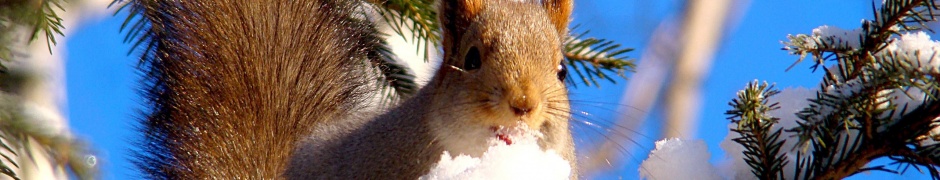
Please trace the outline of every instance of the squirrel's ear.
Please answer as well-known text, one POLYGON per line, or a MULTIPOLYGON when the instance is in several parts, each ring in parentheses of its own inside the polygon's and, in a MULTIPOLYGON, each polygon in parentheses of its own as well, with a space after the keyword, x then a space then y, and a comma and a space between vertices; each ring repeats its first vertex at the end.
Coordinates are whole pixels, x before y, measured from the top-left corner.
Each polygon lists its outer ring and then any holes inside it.
POLYGON ((544 7, 549 15, 552 22, 555 26, 556 30, 561 34, 566 34, 569 21, 570 21, 570 17, 573 6, 572 0, 543 0, 542 2, 544 7))
POLYGON ((440 3, 440 11, 439 11, 442 24, 446 31, 457 31, 459 27, 467 27, 469 24, 472 18, 476 16, 483 8, 484 4, 483 0, 441 0, 440 3))

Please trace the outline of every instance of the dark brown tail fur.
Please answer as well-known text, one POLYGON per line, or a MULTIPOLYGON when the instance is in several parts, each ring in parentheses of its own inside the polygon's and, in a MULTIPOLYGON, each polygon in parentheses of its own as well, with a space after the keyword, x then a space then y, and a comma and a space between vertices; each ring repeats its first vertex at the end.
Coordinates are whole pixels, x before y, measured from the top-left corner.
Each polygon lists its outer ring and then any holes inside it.
POLYGON ((309 133, 313 126, 324 121, 346 117, 361 105, 366 86, 361 67, 367 65, 365 58, 375 42, 370 36, 374 29, 366 22, 351 15, 359 3, 351 0, 335 2, 304 1, 198 0, 137 0, 128 5, 133 12, 143 16, 144 26, 134 28, 142 31, 141 39, 145 47, 142 66, 147 82, 145 91, 150 109, 142 124, 141 130, 145 136, 137 157, 137 164, 145 176, 152 179, 273 179, 281 175, 298 140, 309 133))

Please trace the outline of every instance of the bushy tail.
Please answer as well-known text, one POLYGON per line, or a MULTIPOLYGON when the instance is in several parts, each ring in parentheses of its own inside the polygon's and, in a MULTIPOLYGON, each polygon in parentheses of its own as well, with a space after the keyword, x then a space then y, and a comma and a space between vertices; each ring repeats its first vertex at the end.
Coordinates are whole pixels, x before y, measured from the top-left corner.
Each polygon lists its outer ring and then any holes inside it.
POLYGON ((146 85, 144 91, 149 109, 140 129, 145 136, 137 156, 137 164, 145 176, 154 179, 274 179, 285 169, 287 160, 299 139, 309 134, 313 126, 332 119, 342 119, 359 106, 366 89, 362 66, 366 65, 377 40, 373 38, 373 27, 354 12, 360 3, 351 0, 327 1, 299 0, 293 1, 214 0, 136 0, 127 5, 133 15, 141 15, 141 23, 130 24, 132 37, 136 34, 144 50, 141 67, 145 73, 146 85))

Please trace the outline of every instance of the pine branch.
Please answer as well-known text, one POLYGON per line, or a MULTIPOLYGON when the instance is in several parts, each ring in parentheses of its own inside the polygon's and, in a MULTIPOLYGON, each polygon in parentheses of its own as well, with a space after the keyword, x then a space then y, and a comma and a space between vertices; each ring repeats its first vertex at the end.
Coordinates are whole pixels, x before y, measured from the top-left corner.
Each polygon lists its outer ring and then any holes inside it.
MULTIPOLYGON (((415 42, 418 47, 427 47, 431 45, 436 45, 441 39, 439 30, 440 26, 437 17, 436 7, 433 0, 368 0, 368 2, 376 6, 375 10, 379 12, 384 21, 391 25, 396 34, 404 38, 406 33, 410 33, 412 42, 415 42), (429 42, 435 44, 420 44, 423 42, 429 42), (402 30, 408 30, 408 32, 402 30)), ((426 61, 429 58, 427 48, 424 48, 424 55, 426 61)))
POLYGON ((62 19, 56 14, 55 10, 63 10, 62 4, 63 0, 23 0, 21 1, 0 1, 0 57, 0 99, 0 153, 0 173, 14 179, 20 179, 13 169, 21 167, 17 160, 33 157, 35 153, 39 153, 50 156, 53 164, 58 167, 65 167, 82 179, 95 179, 95 171, 92 164, 85 164, 87 148, 79 141, 53 133, 46 129, 40 124, 36 124, 38 120, 33 117, 27 116, 23 107, 24 101, 13 94, 20 92, 19 88, 25 84, 25 74, 9 71, 3 63, 16 60, 15 54, 26 54, 26 52, 19 52, 11 49, 15 46, 21 46, 19 39, 15 39, 20 32, 16 28, 27 27, 31 37, 25 41, 27 44, 38 38, 41 33, 47 39, 47 49, 52 53, 51 46, 57 43, 55 39, 55 35, 62 35, 62 19), (32 152, 31 143, 36 143, 40 152, 32 152), (18 156, 24 156, 24 158, 14 158, 18 156))
MULTIPOLYGON (((784 50, 788 50, 793 54, 802 56, 797 60, 797 64, 807 55, 812 55, 815 61, 814 68, 824 65, 825 61, 830 60, 837 61, 841 64, 845 61, 859 61, 868 60, 868 56, 879 53, 887 44, 892 36, 904 31, 930 29, 924 25, 929 21, 935 21, 938 15, 933 12, 939 8, 932 0, 890 0, 885 2, 881 9, 874 10, 875 20, 863 20, 861 29, 856 30, 858 34, 857 45, 849 42, 857 39, 841 39, 830 37, 819 37, 815 40, 813 35, 807 35, 801 34, 787 37, 791 42, 785 42, 784 50)), ((851 71, 847 71, 849 76, 842 79, 852 79, 860 75, 858 71, 865 63, 848 62, 853 66, 851 71)), ((875 9, 873 1, 872 7, 875 9)))
MULTIPOLYGON (((917 136, 921 136, 931 129, 930 124, 934 120, 909 116, 919 116, 940 113, 921 110, 907 111, 907 107, 899 107, 889 102, 890 97, 884 92, 888 89, 898 86, 907 87, 919 87, 934 91, 938 89, 935 85, 910 80, 919 71, 907 71, 911 74, 898 73, 898 71, 864 71, 870 73, 864 79, 868 82, 862 83, 851 83, 842 86, 854 85, 854 88, 838 87, 833 89, 858 89, 845 92, 819 92, 816 99, 811 100, 811 106, 797 114, 804 121, 798 122, 800 126, 792 130, 800 135, 801 144, 809 143, 812 148, 809 164, 804 164, 799 169, 806 174, 826 178, 839 178, 858 173, 865 170, 877 170, 877 168, 865 168, 866 164, 876 158, 887 156, 902 156, 907 152, 917 136), (895 117, 901 114, 907 114, 907 116, 895 117), (912 118, 915 124, 908 123, 912 118)), ((892 69, 891 63, 880 63, 888 69, 892 69)), ((824 84, 822 88, 829 86, 824 84)))
POLYGON ((940 161, 936 161, 934 153, 937 151, 927 151, 920 147, 913 141, 916 137, 921 136, 934 127, 930 123, 935 123, 937 118, 940 117, 940 104, 933 100, 925 106, 919 107, 908 115, 904 117, 885 131, 877 136, 865 141, 857 151, 849 154, 844 160, 834 164, 825 171, 821 172, 816 179, 840 179, 859 172, 869 161, 886 156, 899 156, 908 158, 910 163, 928 168, 933 178, 936 179, 940 178, 940 174, 937 174, 940 161), (915 150, 911 150, 908 146, 915 146, 915 150))
POLYGON ((391 51, 387 42, 382 38, 385 36, 374 27, 370 27, 371 32, 364 37, 368 43, 366 49, 367 53, 366 57, 375 71, 380 75, 377 78, 378 84, 383 87, 383 93, 387 97, 382 104, 393 104, 404 99, 408 99, 417 92, 418 87, 414 80, 415 76, 409 72, 407 67, 402 66, 396 63, 396 56, 391 51))
MULTIPOLYGON (((859 49, 851 49, 844 41, 834 40, 830 37, 826 40, 810 42, 802 41, 803 38, 790 38, 801 41, 792 41, 787 47, 797 47, 790 49, 799 54, 812 53, 817 60, 815 66, 821 65, 827 59, 821 58, 823 54, 829 53, 829 57, 838 62, 836 71, 827 70, 825 81, 821 88, 825 89, 830 86, 839 86, 853 88, 848 86, 864 86, 858 83, 866 83, 873 80, 890 77, 890 75, 872 75, 871 72, 893 72, 885 70, 897 70, 903 68, 883 69, 880 64, 875 62, 873 55, 877 54, 885 45, 891 35, 898 33, 891 29, 910 15, 924 16, 909 11, 922 8, 936 9, 932 1, 916 0, 902 0, 900 1, 888 1, 882 9, 876 13, 876 21, 863 21, 862 33, 866 34, 859 37, 861 39, 859 49), (806 46, 802 43, 816 43, 812 46, 806 46), (856 81, 853 85, 848 81, 856 81), (805 48, 807 47, 822 47, 820 48, 805 48)), ((828 94, 822 94, 814 101, 818 104, 830 101, 838 101, 840 97, 828 94)), ((867 91, 876 92, 893 87, 868 86, 867 91)), ((845 109, 849 107, 836 107, 847 102, 833 102, 828 105, 836 109, 845 109)), ((812 109, 802 114, 819 114, 812 109)), ((874 109, 858 109, 864 112, 869 112, 874 109)), ((818 120, 806 120, 810 122, 818 122, 818 120)), ((878 97, 862 97, 872 99, 878 97)), ((864 101, 864 99, 855 99, 859 101, 864 101)), ((810 138, 801 138, 805 141, 810 138)), ((906 77, 918 77, 916 75, 906 77)), ((893 82, 904 82, 903 80, 893 82)), ((878 61, 885 64, 885 61, 878 61)), ((874 95, 878 93, 868 93, 874 95)), ((926 15, 932 17, 934 15, 926 15)))
POLYGON ((756 81, 751 83, 742 91, 738 93, 738 97, 728 104, 733 108, 725 113, 733 123, 737 123, 737 127, 730 130, 742 136, 732 140, 745 147, 745 161, 751 168, 751 172, 760 179, 783 179, 784 175, 782 169, 789 163, 784 154, 780 153, 781 148, 786 140, 780 140, 781 130, 772 128, 780 118, 773 117, 766 115, 769 111, 779 109, 777 103, 769 104, 768 98, 779 93, 779 90, 774 90, 773 85, 768 85, 767 83, 759 84, 756 81))
MULTIPOLYGON (((940 171, 936 167, 940 166, 940 144, 932 144, 934 145, 922 146, 924 147, 919 146, 914 149, 913 152, 915 156, 906 156, 899 158, 895 159, 895 161, 908 164, 913 164, 921 166, 927 167, 927 170, 935 180, 936 179, 940 178, 940 171)), ((918 166, 912 166, 916 168, 918 166)))
POLYGON ((0 44, 0 73, 5 72, 7 68, 2 61, 11 61, 15 52, 9 47, 14 42, 12 33, 17 33, 16 28, 22 26, 30 28, 31 38, 26 42, 31 42, 36 39, 41 32, 47 39, 49 53, 52 53, 51 45, 56 44, 55 35, 62 35, 61 29, 63 29, 62 20, 55 12, 56 9, 63 10, 62 3, 65 0, 24 0, 20 1, 8 1, 0 2, 0 44))
MULTIPOLYGON (((564 55, 567 61, 569 66, 587 86, 599 86, 597 79, 604 79, 616 84, 616 81, 607 73, 613 73, 622 78, 626 78, 626 72, 634 72, 635 67, 634 60, 624 54, 634 50, 633 48, 626 48, 609 40, 583 37, 590 31, 584 31, 584 32, 572 35, 565 43, 564 55)), ((573 76, 568 76, 567 82, 572 82, 573 76)), ((573 30, 577 29, 578 25, 571 29, 573 30)))
POLYGON ((935 178, 939 178, 934 161, 931 157, 933 150, 920 145, 918 139, 928 134, 940 113, 937 108, 936 93, 940 86, 937 80, 937 69, 928 63, 935 60, 933 55, 926 59, 917 53, 885 51, 893 42, 894 35, 907 31, 926 29, 925 22, 937 20, 934 11, 940 9, 932 0, 890 0, 885 2, 881 9, 875 10, 875 19, 863 21, 861 29, 851 31, 828 28, 829 33, 847 35, 846 40, 821 31, 810 35, 789 36, 790 41, 785 49, 801 56, 797 63, 810 53, 816 61, 814 68, 822 65, 826 61, 836 61, 837 65, 832 68, 824 68, 826 74, 816 98, 811 100, 811 105, 796 115, 802 120, 797 128, 790 130, 799 134, 801 144, 810 149, 810 156, 803 156, 798 162, 798 174, 817 179, 833 179, 842 178, 868 170, 886 170, 881 166, 865 167, 872 160, 882 157, 893 157, 897 163, 910 164, 927 168, 935 178), (891 93, 908 91, 911 87, 923 92, 929 92, 923 105, 912 107, 894 102, 891 93), (852 35, 857 35, 858 39, 853 39, 852 35))
POLYGON ((58 167, 64 167, 74 174, 80 179, 96 179, 96 175, 95 160, 93 156, 88 156, 89 148, 80 141, 64 136, 52 131, 39 123, 46 122, 26 114, 27 110, 23 105, 23 100, 16 96, 5 92, 0 92, 0 148, 1 146, 0 155, 4 159, 0 159, 0 173, 8 176, 14 179, 20 179, 11 167, 20 168, 21 162, 17 162, 18 159, 32 158, 33 156, 41 154, 50 157, 51 163, 58 167), (30 144, 35 142, 38 146, 39 152, 33 152, 30 144), (13 158, 16 156, 21 156, 24 158, 13 158))

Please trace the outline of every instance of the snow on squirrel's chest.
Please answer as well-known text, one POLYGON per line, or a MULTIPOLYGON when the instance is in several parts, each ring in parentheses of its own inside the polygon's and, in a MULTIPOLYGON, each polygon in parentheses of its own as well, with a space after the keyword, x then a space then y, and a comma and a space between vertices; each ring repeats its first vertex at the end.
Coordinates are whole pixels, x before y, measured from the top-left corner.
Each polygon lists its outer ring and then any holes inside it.
MULTIPOLYGON (((425 175, 420 178, 424 180, 441 179, 568 179, 571 170, 570 163, 553 150, 542 151, 537 142, 541 135, 537 132, 526 132, 528 128, 523 125, 515 128, 496 128, 488 131, 484 138, 473 138, 469 137, 463 142, 464 146, 476 144, 476 147, 452 147, 447 149, 459 148, 455 151, 472 152, 483 152, 479 154, 469 155, 460 153, 442 152, 440 161, 425 175), (484 141, 485 146, 481 146, 476 142, 471 141, 484 141)), ((456 141, 447 146, 460 146, 456 141)))

